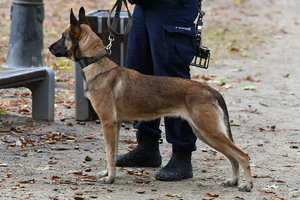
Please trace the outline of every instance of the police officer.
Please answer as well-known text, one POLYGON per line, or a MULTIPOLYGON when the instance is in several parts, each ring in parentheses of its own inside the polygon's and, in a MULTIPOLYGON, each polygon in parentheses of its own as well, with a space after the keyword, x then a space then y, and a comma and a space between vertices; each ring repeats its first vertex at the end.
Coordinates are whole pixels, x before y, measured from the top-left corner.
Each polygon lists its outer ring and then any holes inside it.
MULTIPOLYGON (((130 3, 135 4, 133 15, 133 24, 129 33, 126 65, 127 67, 148 75, 178 77, 190 79, 190 72, 189 65, 195 53, 195 43, 196 30, 194 22, 198 14, 199 4, 199 0, 128 0, 130 3)), ((159 180, 174 181, 193 177, 191 161, 192 151, 196 150, 195 142, 196 138, 187 122, 177 118, 164 118, 166 139, 172 146, 172 156, 167 165, 159 170, 155 174, 155 178, 159 180)), ((142 121, 134 124, 134 128, 139 129, 136 133, 138 144, 134 150, 117 158, 117 166, 130 167, 136 166, 141 167, 157 167, 161 165, 161 157, 159 149, 159 139, 161 139, 160 118, 152 121, 146 122, 142 121)))

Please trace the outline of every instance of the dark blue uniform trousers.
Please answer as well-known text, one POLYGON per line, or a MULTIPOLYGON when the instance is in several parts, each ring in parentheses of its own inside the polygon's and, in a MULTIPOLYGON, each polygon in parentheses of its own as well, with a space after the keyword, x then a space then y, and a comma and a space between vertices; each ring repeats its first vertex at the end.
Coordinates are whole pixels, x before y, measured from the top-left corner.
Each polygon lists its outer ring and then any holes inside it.
MULTIPOLYGON (((127 60, 126 65, 128 68, 136 70, 144 74, 151 75, 161 76, 180 77, 190 79, 190 72, 189 65, 194 56, 195 48, 195 39, 196 31, 194 23, 198 13, 198 0, 191 0, 185 4, 178 0, 148 0, 145 5, 136 5, 133 14, 133 25, 129 33, 129 38, 127 50, 127 60)), ((170 118, 166 117, 164 120, 165 124, 166 138, 168 142, 179 147, 192 151, 196 149, 195 143, 196 138, 187 122, 178 118, 170 118)), ((134 128, 139 129, 139 135, 143 134, 158 139, 161 137, 161 130, 159 129, 160 119, 156 119, 148 122, 141 121, 134 124, 134 128)))

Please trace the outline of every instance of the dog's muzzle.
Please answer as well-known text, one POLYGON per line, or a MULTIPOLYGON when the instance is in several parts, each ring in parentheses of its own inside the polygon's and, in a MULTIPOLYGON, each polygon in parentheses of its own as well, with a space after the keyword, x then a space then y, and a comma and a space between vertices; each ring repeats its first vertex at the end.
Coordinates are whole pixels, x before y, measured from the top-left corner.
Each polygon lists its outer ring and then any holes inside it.
POLYGON ((48 47, 51 53, 52 54, 57 57, 68 57, 68 50, 67 48, 63 43, 62 39, 59 40, 48 47))

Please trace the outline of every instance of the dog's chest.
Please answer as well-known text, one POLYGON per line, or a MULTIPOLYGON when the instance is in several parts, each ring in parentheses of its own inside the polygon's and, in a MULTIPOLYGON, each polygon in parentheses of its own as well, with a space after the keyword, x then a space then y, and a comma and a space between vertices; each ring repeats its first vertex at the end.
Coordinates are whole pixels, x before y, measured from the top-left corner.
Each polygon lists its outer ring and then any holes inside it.
POLYGON ((91 96, 89 89, 85 74, 82 70, 83 87, 84 91, 84 96, 89 99, 90 99, 90 94, 91 96))
POLYGON ((89 99, 90 99, 90 92, 88 88, 88 86, 85 80, 83 82, 84 92, 84 96, 89 99))

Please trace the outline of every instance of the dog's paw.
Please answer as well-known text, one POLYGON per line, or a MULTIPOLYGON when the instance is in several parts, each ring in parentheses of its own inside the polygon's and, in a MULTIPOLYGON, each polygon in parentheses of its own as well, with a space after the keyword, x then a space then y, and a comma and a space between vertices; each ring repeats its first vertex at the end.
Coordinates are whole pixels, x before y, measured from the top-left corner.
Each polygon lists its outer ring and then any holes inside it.
POLYGON ((233 187, 238 185, 238 180, 235 180, 229 179, 222 183, 223 186, 228 187, 233 187))
POLYGON ((110 176, 106 176, 106 177, 101 178, 97 181, 104 184, 111 184, 115 182, 115 178, 110 176))
POLYGON ((244 192, 250 192, 253 187, 253 183, 252 182, 248 184, 244 183, 240 185, 239 184, 238 190, 244 192))
POLYGON ((102 171, 98 174, 99 179, 100 178, 107 177, 108 175, 108 170, 104 170, 102 171))

